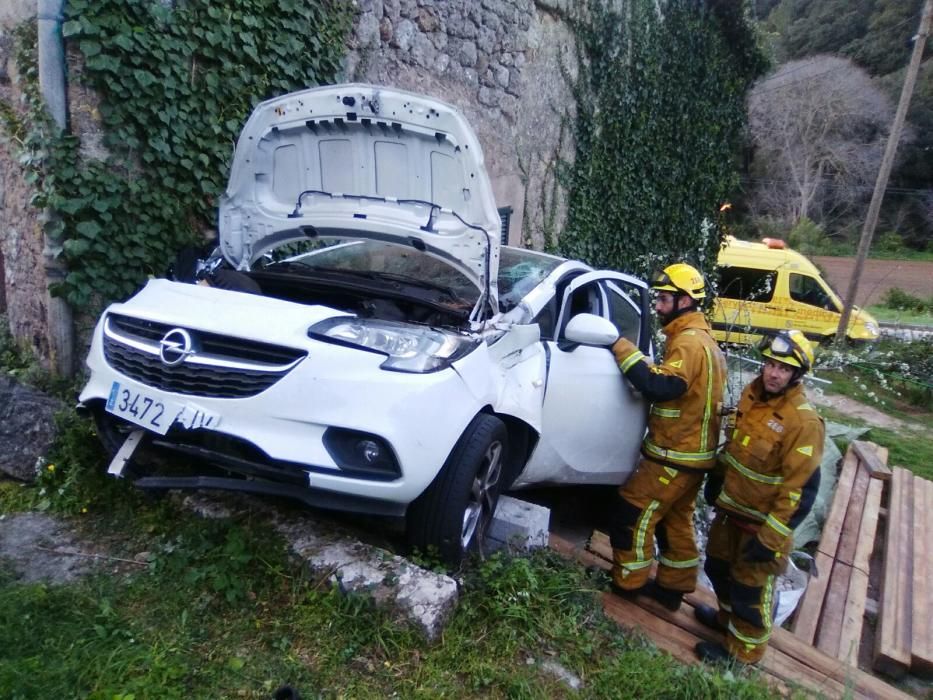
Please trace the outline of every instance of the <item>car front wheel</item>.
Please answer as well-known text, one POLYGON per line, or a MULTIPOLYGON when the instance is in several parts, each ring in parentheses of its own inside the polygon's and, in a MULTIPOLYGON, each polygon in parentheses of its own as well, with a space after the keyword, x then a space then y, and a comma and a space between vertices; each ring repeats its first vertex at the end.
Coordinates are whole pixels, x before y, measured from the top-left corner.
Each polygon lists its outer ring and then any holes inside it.
POLYGON ((435 548, 443 561, 451 566, 459 565, 465 553, 480 544, 492 519, 503 483, 504 461, 508 452, 508 435, 504 423, 494 416, 480 414, 473 420, 459 440, 444 466, 426 491, 410 506, 408 514, 408 537, 410 545, 429 552, 435 548))

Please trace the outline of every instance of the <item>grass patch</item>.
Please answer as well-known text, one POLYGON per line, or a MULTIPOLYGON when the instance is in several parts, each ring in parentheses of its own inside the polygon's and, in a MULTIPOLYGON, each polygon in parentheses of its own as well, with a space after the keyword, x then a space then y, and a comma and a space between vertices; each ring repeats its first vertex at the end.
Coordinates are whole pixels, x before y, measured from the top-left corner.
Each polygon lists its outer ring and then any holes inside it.
POLYGON ((933 326, 933 312, 927 311, 917 311, 909 309, 894 309, 881 305, 875 305, 868 307, 868 312, 879 321, 883 322, 898 323, 916 325, 928 325, 933 326))
POLYGON ((125 565, 69 586, 24 585, 0 576, 0 697, 22 700, 79 697, 97 700, 220 698, 268 698, 278 685, 289 682, 306 697, 489 697, 532 698, 576 696, 544 663, 554 661, 583 680, 586 698, 759 698, 774 697, 753 672, 736 674, 677 664, 636 635, 625 633, 603 616, 597 595, 608 585, 604 574, 588 572, 545 551, 528 558, 492 557, 464 573, 461 601, 441 640, 430 645, 415 630, 396 623, 364 597, 343 595, 322 581, 310 579, 287 555, 284 541, 247 513, 229 521, 203 521, 167 505, 142 505, 113 528, 107 514, 78 518, 82 530, 92 527, 95 541, 111 541, 114 556, 132 557, 149 552, 146 568, 125 565))
POLYGON ((462 697, 557 698, 577 695, 545 664, 556 663, 582 680, 587 698, 763 698, 775 696, 753 672, 735 673, 677 664, 638 635, 625 632, 603 616, 598 596, 609 584, 603 572, 589 572, 546 551, 527 558, 492 557, 465 570, 460 603, 439 642, 427 643, 419 632, 393 619, 367 596, 344 595, 324 580, 311 579, 303 566, 289 558, 284 541, 249 511, 223 521, 197 519, 168 498, 153 504, 127 484, 102 476, 105 464, 89 424, 73 415, 63 419, 61 439, 33 487, 0 483, 0 510, 5 518, 23 510, 41 508, 69 518, 77 535, 118 558, 146 562, 141 566, 109 559, 99 574, 70 585, 21 584, 0 564, 0 697, 21 700, 82 697, 97 700, 220 698, 267 698, 285 682, 299 689, 304 697, 462 697))

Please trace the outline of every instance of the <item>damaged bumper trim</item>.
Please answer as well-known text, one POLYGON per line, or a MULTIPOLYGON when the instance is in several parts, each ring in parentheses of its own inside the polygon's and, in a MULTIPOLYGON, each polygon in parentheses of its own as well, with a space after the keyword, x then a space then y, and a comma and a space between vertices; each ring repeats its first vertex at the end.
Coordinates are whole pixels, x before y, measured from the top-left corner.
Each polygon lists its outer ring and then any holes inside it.
POLYGON ((191 490, 202 489, 223 490, 284 497, 298 500, 312 507, 371 515, 400 517, 405 515, 406 505, 306 487, 298 490, 294 485, 232 478, 201 476, 193 477, 142 477, 133 482, 134 486, 144 489, 161 490, 176 489, 191 490))

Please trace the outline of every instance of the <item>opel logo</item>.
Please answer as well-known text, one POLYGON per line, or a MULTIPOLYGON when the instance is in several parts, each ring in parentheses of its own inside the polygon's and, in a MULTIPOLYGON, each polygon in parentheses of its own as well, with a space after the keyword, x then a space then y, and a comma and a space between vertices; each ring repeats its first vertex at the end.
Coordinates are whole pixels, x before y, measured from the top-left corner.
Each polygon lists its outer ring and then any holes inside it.
POLYGON ((195 353, 191 336, 185 329, 176 328, 167 332, 160 342, 160 356, 162 363, 168 366, 175 366, 181 363, 189 356, 195 353))

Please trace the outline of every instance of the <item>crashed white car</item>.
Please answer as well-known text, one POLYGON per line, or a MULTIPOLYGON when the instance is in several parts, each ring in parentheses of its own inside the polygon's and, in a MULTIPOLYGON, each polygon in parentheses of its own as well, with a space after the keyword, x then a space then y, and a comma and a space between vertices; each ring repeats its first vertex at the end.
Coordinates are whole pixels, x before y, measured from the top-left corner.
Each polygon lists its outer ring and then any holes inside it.
POLYGON ((196 265, 197 277, 154 280, 127 302, 110 305, 97 325, 87 362, 91 374, 79 400, 96 415, 102 441, 116 455, 109 471, 148 489, 214 488, 291 497, 320 508, 407 518, 408 540, 455 564, 484 531, 502 490, 541 484, 620 484, 634 467, 645 426, 646 404, 623 379, 607 347, 621 333, 650 353, 647 288, 638 278, 527 250, 500 246, 500 220, 477 139, 461 114, 449 104, 394 89, 355 84, 312 89, 269 100, 257 106, 239 138, 228 186, 219 208, 219 249, 196 265), (190 459, 156 460, 183 469, 134 469, 140 450, 164 450, 190 459))

